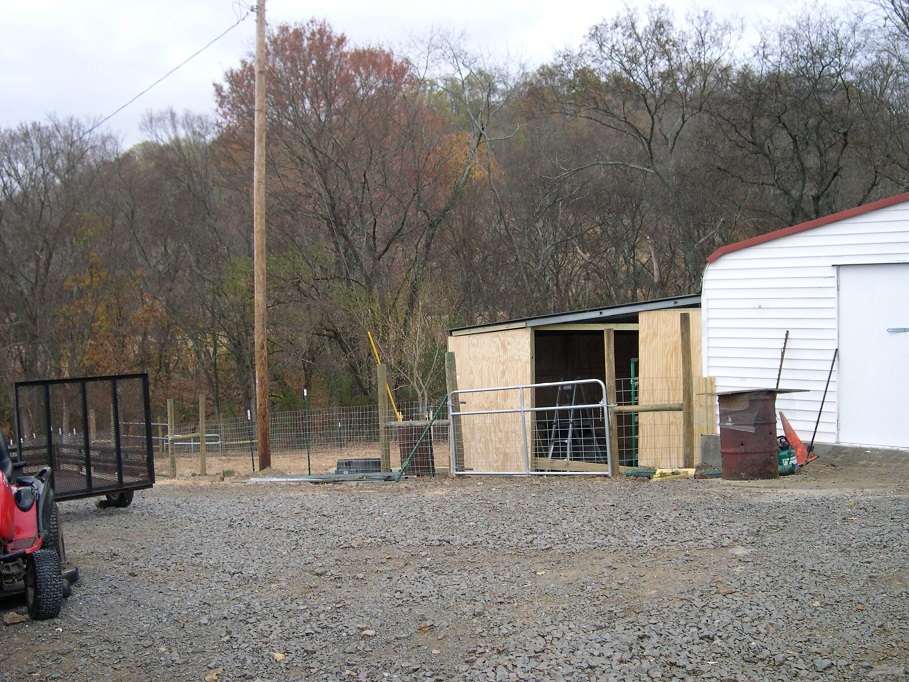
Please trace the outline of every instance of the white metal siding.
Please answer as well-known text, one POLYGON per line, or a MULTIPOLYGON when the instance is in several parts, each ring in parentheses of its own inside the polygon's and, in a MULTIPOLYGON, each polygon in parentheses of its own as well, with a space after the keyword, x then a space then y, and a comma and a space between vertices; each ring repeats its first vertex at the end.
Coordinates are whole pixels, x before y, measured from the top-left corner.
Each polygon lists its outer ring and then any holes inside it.
MULTIPOLYGON (((718 391, 775 387, 785 332, 790 332, 779 388, 800 389, 807 391, 778 396, 777 409, 783 411, 807 445, 813 434, 837 340, 837 265, 909 262, 909 202, 904 202, 721 255, 705 269, 702 293, 703 366, 707 375, 716 377, 718 391)), ((837 372, 833 372, 815 442, 837 442, 837 372)))

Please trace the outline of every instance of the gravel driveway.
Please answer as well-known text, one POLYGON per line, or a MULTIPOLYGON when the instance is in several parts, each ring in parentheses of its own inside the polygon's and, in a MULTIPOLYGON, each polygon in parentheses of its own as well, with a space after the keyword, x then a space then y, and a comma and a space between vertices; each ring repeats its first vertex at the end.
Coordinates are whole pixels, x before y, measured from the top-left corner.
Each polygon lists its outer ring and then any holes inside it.
POLYGON ((766 482, 568 478, 468 478, 326 485, 254 482, 170 482, 140 493, 128 509, 97 509, 92 499, 60 504, 70 560, 80 566, 81 578, 56 621, 28 622, 22 597, 1 599, 0 679, 31 680, 672 680, 908 679, 909 671, 909 475, 837 467, 817 461, 797 475, 766 482))

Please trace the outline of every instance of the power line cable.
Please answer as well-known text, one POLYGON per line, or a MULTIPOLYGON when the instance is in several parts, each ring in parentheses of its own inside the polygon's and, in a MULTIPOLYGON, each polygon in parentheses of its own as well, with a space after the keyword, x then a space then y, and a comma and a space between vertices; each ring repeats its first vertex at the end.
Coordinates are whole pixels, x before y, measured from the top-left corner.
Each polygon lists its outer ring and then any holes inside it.
POLYGON ((196 57, 221 39, 238 26, 255 11, 255 5, 247 7, 246 13, 236 21, 236 23, 227 29, 189 57, 124 104, 108 115, 84 133, 80 139, 90 134, 112 118, 176 72, 196 57))

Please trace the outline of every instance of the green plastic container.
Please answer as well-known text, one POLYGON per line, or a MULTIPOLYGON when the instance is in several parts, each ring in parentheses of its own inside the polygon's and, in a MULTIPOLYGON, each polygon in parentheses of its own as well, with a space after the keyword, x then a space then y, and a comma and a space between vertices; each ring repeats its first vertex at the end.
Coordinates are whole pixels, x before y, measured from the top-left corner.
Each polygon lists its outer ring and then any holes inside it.
POLYGON ((790 445, 784 448, 780 448, 778 455, 778 467, 780 476, 794 474, 798 469, 797 457, 795 451, 790 445))

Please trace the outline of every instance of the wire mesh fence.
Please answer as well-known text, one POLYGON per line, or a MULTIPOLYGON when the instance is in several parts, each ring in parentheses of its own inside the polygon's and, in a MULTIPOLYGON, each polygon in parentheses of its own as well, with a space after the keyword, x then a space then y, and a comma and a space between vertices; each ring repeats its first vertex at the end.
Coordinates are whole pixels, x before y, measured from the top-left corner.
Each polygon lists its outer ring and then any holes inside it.
MULTIPOLYGON (((616 383, 617 406, 616 413, 619 466, 639 467, 670 468, 683 466, 683 452, 684 446, 683 381, 681 377, 619 379, 616 383)), ((695 435, 716 434, 716 398, 709 380, 703 377, 694 377, 691 405, 695 435)))
MULTIPOLYGON (((270 413, 270 448, 272 455, 272 468, 288 474, 333 473, 339 460, 380 458, 380 408, 376 405, 365 405, 270 413)), ((252 413, 248 418, 207 420, 205 431, 205 460, 201 458, 202 443, 198 421, 177 423, 169 434, 167 423, 155 422, 153 429, 157 475, 180 476, 245 473, 259 469, 256 417, 252 413)), ((444 406, 439 419, 431 428, 434 459, 436 467, 447 467, 448 445, 447 415, 444 406)), ((417 402, 396 405, 402 420, 416 424, 428 423, 440 401, 428 406, 417 402)), ((392 466, 400 466, 403 437, 407 431, 388 427, 392 466)), ((397 420, 390 414, 389 422, 397 420)))
MULTIPOLYGON (((271 413, 270 418, 272 469, 289 474, 334 473, 341 460, 373 459, 382 457, 379 409, 378 405, 350 406, 271 413)), ((620 466, 666 468, 683 467, 685 442, 681 377, 619 379, 616 383, 616 456, 620 466)), ((200 457, 199 421, 176 424, 170 434, 165 423, 154 424, 156 474, 161 475, 239 474, 259 470, 255 414, 246 419, 225 419, 207 422, 205 435, 206 455, 204 463, 200 457)), ((428 404, 406 403, 397 406, 404 424, 415 428, 384 428, 389 439, 390 463, 393 469, 408 457, 415 433, 419 434, 445 398, 428 404)), ((707 379, 696 378, 692 391, 695 435, 716 433, 716 398, 707 379)), ((444 405, 429 433, 434 469, 447 469, 450 463, 448 415, 444 405)), ((535 443, 532 456, 552 458, 552 444, 562 442, 557 438, 550 438, 542 445, 535 443)), ((515 435, 497 427, 492 430, 499 439, 520 439, 521 431, 515 435)), ((593 425, 601 437, 590 441, 597 443, 605 438, 604 425, 593 425)), ((520 449, 523 445, 516 440, 500 446, 520 449)), ((389 413, 388 423, 396 421, 389 413)))

